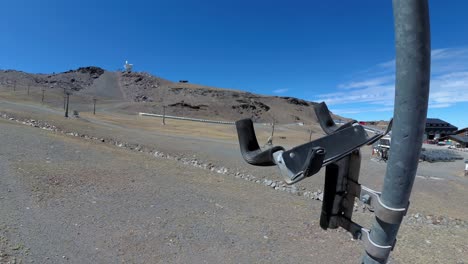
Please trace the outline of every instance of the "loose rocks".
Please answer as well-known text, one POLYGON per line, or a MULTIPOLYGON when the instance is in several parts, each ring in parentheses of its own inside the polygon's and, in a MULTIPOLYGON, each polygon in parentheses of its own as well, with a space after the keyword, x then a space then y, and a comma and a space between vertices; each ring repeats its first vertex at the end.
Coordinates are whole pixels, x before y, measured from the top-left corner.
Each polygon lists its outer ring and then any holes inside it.
POLYGON ((44 121, 31 119, 16 118, 7 113, 0 113, 0 117, 26 125, 32 126, 62 134, 100 142, 110 144, 120 148, 150 154, 156 158, 161 158, 175 160, 184 164, 211 171, 223 175, 227 175, 246 180, 252 182, 262 184, 276 190, 288 192, 295 195, 302 195, 307 198, 323 201, 323 194, 320 189, 316 192, 303 192, 298 190, 297 186, 293 185, 289 186, 282 181, 275 181, 267 179, 262 181, 254 176, 252 175, 239 172, 240 171, 235 172, 223 166, 217 166, 209 162, 205 162, 194 158, 187 158, 182 156, 176 155, 173 156, 154 149, 151 149, 145 146, 124 142, 111 138, 100 138, 89 135, 82 134, 72 131, 66 131, 56 127, 44 121))

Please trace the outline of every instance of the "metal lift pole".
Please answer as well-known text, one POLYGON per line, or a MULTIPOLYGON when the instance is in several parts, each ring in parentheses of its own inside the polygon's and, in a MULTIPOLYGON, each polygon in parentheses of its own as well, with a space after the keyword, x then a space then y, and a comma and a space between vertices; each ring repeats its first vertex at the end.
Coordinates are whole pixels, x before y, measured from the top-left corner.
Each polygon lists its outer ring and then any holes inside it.
POLYGON ((68 113, 69 107, 69 98, 70 94, 68 91, 66 94, 66 102, 65 117, 69 118, 67 117, 69 117, 68 113))
MULTIPOLYGON (((427 0, 393 0, 393 7, 395 30, 396 54, 396 83, 394 115, 392 132, 391 151, 388 163, 382 191, 381 200, 384 205, 394 208, 407 208, 416 173, 423 137, 427 113, 429 92, 431 48, 430 43, 429 9, 427 0)), ((380 245, 390 245, 394 244, 401 223, 395 224, 389 224, 376 217, 370 235, 371 240, 380 245)), ((386 263, 388 258, 384 259, 373 259, 366 253, 363 259, 363 263, 386 263)))

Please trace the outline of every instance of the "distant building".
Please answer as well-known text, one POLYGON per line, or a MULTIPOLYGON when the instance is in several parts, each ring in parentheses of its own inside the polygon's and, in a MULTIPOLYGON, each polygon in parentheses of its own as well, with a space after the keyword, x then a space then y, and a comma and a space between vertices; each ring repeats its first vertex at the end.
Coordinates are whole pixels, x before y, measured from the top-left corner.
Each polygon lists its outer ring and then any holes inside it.
POLYGON ((133 64, 129 64, 128 61, 125 61, 124 67, 125 71, 125 72, 129 73, 132 72, 133 66, 133 64))
POLYGON ((434 118, 427 118, 426 123, 424 138, 425 140, 429 140, 438 139, 442 137, 446 137, 446 136, 455 134, 458 128, 452 125, 451 124, 440 119, 434 118))
POLYGON ((461 129, 457 131, 454 133, 455 135, 468 137, 468 127, 461 129))
POLYGON ((468 127, 454 132, 454 134, 449 136, 450 139, 460 144, 460 146, 464 148, 468 147, 468 127))

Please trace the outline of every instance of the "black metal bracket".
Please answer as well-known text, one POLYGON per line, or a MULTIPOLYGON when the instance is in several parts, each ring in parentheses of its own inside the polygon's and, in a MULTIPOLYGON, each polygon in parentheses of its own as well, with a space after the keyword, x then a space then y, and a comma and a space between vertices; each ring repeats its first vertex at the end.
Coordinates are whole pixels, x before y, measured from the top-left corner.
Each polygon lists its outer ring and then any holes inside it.
POLYGON ((324 229, 341 227, 352 233, 354 238, 363 240, 368 254, 376 258, 388 256, 394 245, 379 245, 370 239, 369 235, 371 231, 353 222, 352 217, 356 197, 361 201, 373 207, 376 217, 387 223, 399 223, 406 213, 406 208, 392 208, 384 204, 380 198, 380 193, 359 184, 359 176, 361 159, 360 148, 365 145, 371 145, 391 130, 392 120, 385 132, 368 137, 367 130, 356 121, 351 121, 341 126, 335 124, 325 103, 315 105, 315 111, 318 120, 326 135, 318 139, 295 147, 287 151, 282 147, 277 146, 261 151, 256 138, 253 123, 250 119, 238 120, 236 124, 242 156, 249 164, 260 166, 268 166, 277 165, 286 183, 291 184, 296 183, 319 172, 322 167, 326 166, 324 196, 320 220, 320 226, 324 229))
POLYGON ((323 102, 315 106, 315 112, 320 125, 327 135, 323 137, 288 150, 274 156, 275 160, 286 183, 293 184, 317 173, 321 167, 331 164, 349 155, 354 151, 365 145, 370 145, 377 141, 390 131, 392 120, 384 133, 369 137, 364 128, 356 121, 351 121, 339 127, 334 122, 325 103, 323 102))
POLYGON ((374 141, 374 137, 369 138, 363 127, 356 123, 353 124, 343 129, 341 129, 331 134, 318 139, 293 148, 282 153, 281 158, 277 161, 284 164, 284 168, 280 166, 280 170, 285 180, 289 185, 297 182, 318 172, 321 167, 331 164, 343 158, 364 145, 374 141), (307 171, 304 169, 307 164, 314 164, 315 167, 307 171), (313 150, 319 151, 320 155, 310 155, 313 150), (316 158, 320 157, 321 163, 314 161, 310 158, 316 158))
POLYGON ((354 151, 365 145, 370 145, 385 135, 391 129, 391 121, 386 132, 369 137, 364 128, 356 121, 352 121, 338 127, 333 120, 325 103, 321 103, 315 106, 315 111, 318 120, 324 131, 327 135, 319 139, 294 147, 286 152, 282 146, 275 146, 261 151, 256 136, 252 120, 248 119, 238 120, 236 124, 241 153, 244 160, 250 164, 258 166, 269 166, 278 165, 281 173, 286 183, 292 184, 311 176, 320 171, 321 167, 331 164, 349 155, 354 151))
POLYGON ((364 243, 367 254, 375 258, 380 259, 385 258, 393 248, 396 242, 395 240, 392 245, 380 245, 372 240, 370 236, 371 230, 367 229, 352 221, 355 198, 359 198, 360 201, 373 207, 375 216, 384 222, 389 223, 396 223, 401 220, 406 213, 407 208, 392 208, 384 205, 380 199, 380 193, 363 186, 358 183, 361 157, 358 149, 348 156, 326 167, 324 195, 320 220, 320 226, 324 229, 333 229, 341 227, 351 233, 355 239, 361 239, 364 243))
MULTIPOLYGON (((357 198, 362 202, 373 207, 375 216, 386 223, 400 223, 408 208, 393 208, 385 205, 380 198, 380 192, 375 191, 359 184, 359 177, 361 157, 359 149, 357 148, 350 153, 326 166, 324 196, 320 221, 320 225, 324 229, 341 227, 351 233, 355 239, 361 239, 364 243, 367 254, 377 259, 384 259, 393 248, 396 241, 391 245, 380 245, 373 241, 370 236, 371 231, 352 221, 352 216, 355 198, 357 198)), ((352 122, 346 124, 341 127, 336 126, 328 113, 328 109, 323 102, 316 107, 317 117, 324 131, 330 136, 335 135, 354 126, 352 122)), ((367 144, 370 145, 388 133, 391 128, 392 122, 391 120, 388 127, 385 132, 368 139, 367 144)), ((342 144, 343 139, 340 141, 336 141, 336 144, 342 144)))

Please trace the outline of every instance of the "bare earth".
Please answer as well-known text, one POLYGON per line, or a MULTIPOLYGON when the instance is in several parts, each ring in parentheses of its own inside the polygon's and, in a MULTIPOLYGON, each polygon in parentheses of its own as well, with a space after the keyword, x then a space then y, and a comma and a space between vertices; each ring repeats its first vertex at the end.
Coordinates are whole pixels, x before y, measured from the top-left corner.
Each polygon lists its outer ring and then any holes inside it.
MULTIPOLYGON (((140 117, 112 110, 123 103, 112 101, 102 102, 96 116, 83 110, 79 119, 64 119, 59 105, 60 97, 53 103, 41 104, 37 94, 33 98, 2 92, 0 96, 0 112, 19 119, 31 119, 45 121, 63 130, 96 137, 98 141, 28 126, 14 120, 0 119, 2 145, 0 152, 0 263, 358 263, 363 250, 361 241, 352 241, 349 235, 341 229, 324 231, 318 226, 321 202, 303 196, 273 189, 262 184, 263 179, 280 180, 274 168, 258 168, 247 165, 240 157, 234 127, 169 120, 166 126, 162 126, 160 120, 140 117), (108 143, 112 138, 175 156, 191 158, 242 173, 253 175, 261 182, 250 181, 185 164, 175 159, 159 158, 145 152, 131 151, 108 143)), ((462 175, 463 161, 446 163, 420 163, 409 212, 401 229, 390 263, 468 263, 468 197, 465 193, 468 179, 462 175)), ((360 182, 372 188, 379 189, 385 172, 385 163, 371 161, 370 148, 364 148, 360 182)), ((305 127, 283 125, 276 128, 274 143, 289 147, 308 141, 309 133, 305 127)), ((299 194, 323 188, 323 172, 298 184, 299 194)), ((372 213, 357 211, 354 220, 364 225, 372 220, 372 213)), ((271 128, 258 126, 259 140, 265 143, 271 128)), ((322 135, 318 132, 313 134, 313 139, 322 135)))

